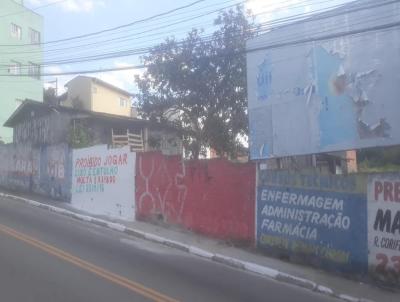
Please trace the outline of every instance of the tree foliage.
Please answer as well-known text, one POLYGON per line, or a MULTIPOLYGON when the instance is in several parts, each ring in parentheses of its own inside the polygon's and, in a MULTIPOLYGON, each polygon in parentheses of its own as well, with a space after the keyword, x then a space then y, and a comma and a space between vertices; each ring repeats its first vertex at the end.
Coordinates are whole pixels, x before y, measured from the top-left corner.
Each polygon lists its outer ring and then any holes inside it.
POLYGON ((69 145, 73 148, 82 148, 90 146, 92 140, 90 134, 90 130, 84 125, 79 124, 75 124, 70 127, 68 135, 68 139, 69 145))
POLYGON ((144 75, 135 77, 140 91, 137 96, 139 109, 143 116, 150 119, 160 121, 172 121, 174 125, 182 134, 184 146, 192 158, 198 158, 201 151, 206 147, 211 147, 220 155, 234 156, 241 147, 239 137, 247 135, 248 128, 247 115, 246 66, 245 44, 247 39, 252 36, 252 19, 244 12, 242 7, 238 6, 234 9, 221 13, 213 24, 218 28, 212 35, 211 39, 202 37, 203 30, 192 29, 183 40, 179 41, 173 37, 154 47, 147 56, 141 57, 146 69, 144 75))
POLYGON ((43 102, 50 105, 56 105, 58 102, 58 97, 56 94, 56 90, 53 88, 50 87, 46 89, 43 89, 43 102))
POLYGON ((362 149, 358 151, 357 155, 360 171, 365 172, 379 172, 400 171, 400 146, 393 146, 391 147, 382 147, 366 149, 362 149))

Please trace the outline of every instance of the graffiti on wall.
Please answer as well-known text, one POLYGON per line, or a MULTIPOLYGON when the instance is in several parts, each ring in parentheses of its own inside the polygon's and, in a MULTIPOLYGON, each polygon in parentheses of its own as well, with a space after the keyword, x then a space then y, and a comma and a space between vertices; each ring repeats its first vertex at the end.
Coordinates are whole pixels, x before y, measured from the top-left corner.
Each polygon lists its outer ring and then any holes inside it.
POLYGON ((144 161, 144 157, 140 156, 138 160, 139 171, 138 175, 144 182, 144 189, 138 197, 138 206, 140 210, 146 207, 154 214, 162 215, 163 218, 172 218, 178 222, 182 222, 182 215, 186 200, 187 188, 182 179, 185 177, 185 164, 183 160, 177 156, 173 158, 175 164, 172 169, 171 164, 167 168, 167 160, 154 157, 145 165, 144 161), (176 203, 167 202, 168 195, 172 193, 173 195, 175 190, 177 194, 176 203), (160 180, 156 190, 152 190, 151 184, 155 185, 151 182, 154 175, 160 180))
POLYGON ((360 181, 356 176, 316 175, 297 174, 283 171, 260 170, 257 188, 257 238, 258 246, 263 249, 288 255, 300 255, 304 261, 313 261, 317 258, 323 267, 336 269, 342 271, 365 272, 367 260, 366 247, 366 219, 367 214, 366 203, 366 196, 361 191, 360 181))
POLYGON ((59 199, 65 200, 69 200, 70 196, 70 166, 69 149, 67 145, 61 145, 34 147, 29 144, 9 144, 0 146, 0 153, 3 159, 0 163, 0 184, 11 189, 16 189, 29 192, 33 192, 59 199))
POLYGON ((20 157, 16 155, 13 162, 14 163, 12 172, 13 171, 16 175, 27 176, 33 176, 38 174, 38 163, 39 161, 35 155, 34 159, 33 157, 29 158, 25 157, 20 157))
POLYGON ((60 198, 64 200, 70 200, 71 192, 71 165, 70 150, 67 144, 62 144, 56 145, 41 147, 40 184, 41 193, 56 198, 60 198))
POLYGON ((56 179, 65 179, 66 175, 66 160, 65 149, 61 146, 53 146, 48 148, 47 159, 47 174, 51 177, 55 178, 56 179))
POLYGON ((135 206, 135 185, 134 181, 135 175, 135 153, 130 152, 129 147, 114 149, 108 149, 106 145, 101 145, 88 148, 73 150, 72 169, 72 197, 71 202, 74 207, 95 214, 104 215, 129 220, 134 220, 135 206))
POLYGON ((15 140, 17 143, 21 143, 29 141, 36 143, 47 143, 50 138, 50 117, 43 117, 39 118, 28 120, 18 125, 15 129, 15 140))
POLYGON ((380 275, 393 280, 400 280, 400 174, 378 174, 369 176, 368 187, 368 234, 369 264, 371 273, 380 275))
POLYGON ((22 145, 18 146, 12 146, 8 147, 8 150, 11 151, 8 156, 10 157, 9 161, 8 172, 8 177, 7 182, 10 187, 17 189, 22 188, 30 191, 34 191, 39 186, 40 170, 40 150, 36 149, 32 149, 30 145, 22 145))
POLYGON ((234 164, 222 159, 214 160, 201 160, 183 161, 180 156, 166 156, 156 152, 138 154, 137 165, 138 169, 136 177, 136 214, 139 219, 161 219, 169 223, 178 224, 197 232, 227 240, 254 241, 254 206, 255 164, 234 164))

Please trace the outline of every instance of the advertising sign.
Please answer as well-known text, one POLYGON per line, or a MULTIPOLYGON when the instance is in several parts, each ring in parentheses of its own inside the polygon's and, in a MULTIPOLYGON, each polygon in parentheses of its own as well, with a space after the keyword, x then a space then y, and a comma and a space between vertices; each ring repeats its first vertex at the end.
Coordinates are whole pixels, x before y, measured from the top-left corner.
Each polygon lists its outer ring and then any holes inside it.
POLYGON ((381 175, 370 175, 368 183, 368 227, 369 265, 371 273, 397 279, 400 279, 400 174, 390 174, 381 175))
POLYGON ((366 222, 367 218, 366 195, 360 192, 360 180, 354 176, 322 175, 311 175, 277 171, 259 170, 257 197, 257 241, 260 248, 269 251, 300 257, 307 262, 318 262, 322 267, 329 268, 345 272, 365 272, 367 267, 367 237, 366 222))
POLYGON ((317 18, 283 26, 250 40, 247 45, 247 78, 248 84, 249 140, 251 159, 261 159, 347 150, 370 147, 395 145, 400 144, 400 104, 398 96, 400 95, 400 43, 394 42, 400 40, 400 27, 387 28, 383 30, 367 31, 359 35, 346 35, 345 31, 356 31, 362 29, 357 19, 374 19, 369 26, 380 26, 384 23, 400 22, 399 8, 394 4, 387 4, 379 8, 350 13, 338 13, 331 17, 317 18), (375 19, 378 13, 387 14, 394 11, 393 17, 375 19), (296 43, 299 37, 307 37, 311 42, 296 43), (335 38, 323 39, 324 34, 338 34, 335 38), (342 29, 332 24, 347 24, 342 29))
POLYGON ((73 150, 72 191, 72 197, 71 202, 74 207, 95 214, 104 215, 127 220, 134 220, 135 212, 135 153, 130 152, 129 147, 114 149, 109 149, 104 145, 87 148, 73 150))

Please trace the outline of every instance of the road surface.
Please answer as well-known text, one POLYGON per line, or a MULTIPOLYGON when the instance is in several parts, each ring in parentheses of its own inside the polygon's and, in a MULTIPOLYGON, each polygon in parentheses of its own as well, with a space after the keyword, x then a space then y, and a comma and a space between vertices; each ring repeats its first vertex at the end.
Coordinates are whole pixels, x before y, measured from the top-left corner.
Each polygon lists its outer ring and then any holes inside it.
POLYGON ((80 221, 9 199, 0 198, 0 301, 11 302, 23 302, 94 301, 98 302, 153 301, 228 301, 297 301, 338 301, 338 300, 289 285, 238 270, 184 253, 168 247, 136 238, 111 230, 80 221))

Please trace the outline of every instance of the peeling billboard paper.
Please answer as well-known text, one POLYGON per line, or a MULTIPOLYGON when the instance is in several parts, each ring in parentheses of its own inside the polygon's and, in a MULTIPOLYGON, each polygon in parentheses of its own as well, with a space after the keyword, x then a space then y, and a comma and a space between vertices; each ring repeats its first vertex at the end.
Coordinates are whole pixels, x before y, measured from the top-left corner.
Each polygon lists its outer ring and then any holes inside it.
POLYGON ((304 36, 305 32, 312 38, 322 36, 317 29, 330 29, 330 33, 335 31, 331 24, 345 24, 349 31, 360 29, 360 25, 353 20, 375 16, 378 12, 393 12, 393 17, 383 20, 376 20, 374 26, 400 21, 400 7, 389 3, 373 10, 339 14, 329 18, 287 25, 250 40, 247 45, 248 52, 247 56, 250 145, 251 159, 258 159, 320 153, 379 146, 400 145, 400 104, 399 100, 400 90, 400 27, 367 32, 357 35, 338 36, 338 38, 271 48, 266 46, 277 44, 282 37, 293 36, 304 36), (250 50, 264 44, 267 49, 250 50))

